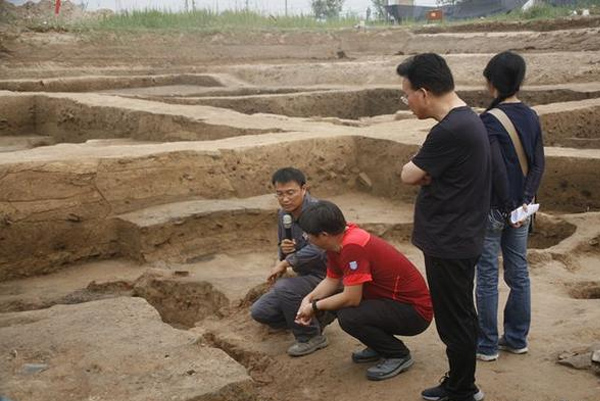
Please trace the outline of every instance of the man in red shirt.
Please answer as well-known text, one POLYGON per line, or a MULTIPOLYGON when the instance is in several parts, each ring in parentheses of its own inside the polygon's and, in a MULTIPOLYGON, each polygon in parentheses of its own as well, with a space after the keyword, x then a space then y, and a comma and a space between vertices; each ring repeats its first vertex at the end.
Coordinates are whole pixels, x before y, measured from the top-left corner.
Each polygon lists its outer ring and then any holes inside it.
POLYGON ((327 277, 303 299, 296 318, 298 324, 309 324, 318 311, 336 311, 339 323, 343 330, 363 343, 368 347, 352 354, 352 360, 357 363, 379 361, 376 365, 367 370, 367 379, 372 380, 383 380, 394 376, 408 369, 414 363, 409 350, 395 335, 412 336, 422 333, 429 325, 433 316, 430 295, 422 275, 406 257, 385 241, 346 221, 340 209, 333 202, 319 201, 303 211, 299 223, 311 243, 327 251, 327 277), (343 291, 339 292, 340 281, 343 285, 343 291))

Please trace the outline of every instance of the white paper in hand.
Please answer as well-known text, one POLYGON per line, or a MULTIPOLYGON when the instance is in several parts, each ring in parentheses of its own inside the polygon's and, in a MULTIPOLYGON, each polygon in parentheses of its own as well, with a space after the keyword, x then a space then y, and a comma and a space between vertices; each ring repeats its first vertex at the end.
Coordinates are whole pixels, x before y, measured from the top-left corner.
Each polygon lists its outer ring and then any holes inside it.
POLYGON ((539 210, 539 204, 536 204, 532 203, 527 206, 527 211, 525 212, 522 206, 518 208, 511 212, 511 223, 514 224, 523 221, 528 217, 535 213, 539 210))

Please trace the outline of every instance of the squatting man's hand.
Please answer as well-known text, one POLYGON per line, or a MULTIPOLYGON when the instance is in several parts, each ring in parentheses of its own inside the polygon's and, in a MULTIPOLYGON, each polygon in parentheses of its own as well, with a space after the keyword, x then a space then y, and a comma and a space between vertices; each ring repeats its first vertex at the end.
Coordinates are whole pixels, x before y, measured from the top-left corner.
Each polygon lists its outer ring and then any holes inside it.
POLYGON ((295 320, 295 324, 296 323, 300 325, 305 326, 309 326, 314 315, 314 312, 312 307, 311 300, 306 296, 302 301, 297 313, 295 320))
POLYGON ((289 263, 285 260, 279 262, 272 268, 267 280, 268 283, 272 284, 285 273, 288 267, 289 267, 289 263))
POLYGON ((280 244, 280 248, 283 254, 287 255, 296 251, 296 244, 295 240, 285 239, 283 240, 282 240, 280 244))

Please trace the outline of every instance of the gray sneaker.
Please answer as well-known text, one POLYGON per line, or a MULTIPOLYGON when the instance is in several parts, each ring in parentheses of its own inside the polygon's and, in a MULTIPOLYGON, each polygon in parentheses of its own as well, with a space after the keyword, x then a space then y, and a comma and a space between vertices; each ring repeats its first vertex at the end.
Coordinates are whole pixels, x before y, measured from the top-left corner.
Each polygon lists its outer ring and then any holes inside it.
POLYGON ((393 377, 409 369, 414 362, 410 354, 402 358, 387 358, 381 359, 379 363, 371 368, 367 369, 367 379, 377 381, 393 377))
POLYGON ((287 351, 288 355, 295 357, 307 355, 312 353, 329 345, 326 337, 322 335, 318 335, 313 337, 306 342, 296 341, 287 351))
POLYGON ((372 349, 367 347, 362 350, 358 351, 354 351, 352 354, 352 361, 355 363, 362 363, 375 362, 382 358, 379 353, 372 349))

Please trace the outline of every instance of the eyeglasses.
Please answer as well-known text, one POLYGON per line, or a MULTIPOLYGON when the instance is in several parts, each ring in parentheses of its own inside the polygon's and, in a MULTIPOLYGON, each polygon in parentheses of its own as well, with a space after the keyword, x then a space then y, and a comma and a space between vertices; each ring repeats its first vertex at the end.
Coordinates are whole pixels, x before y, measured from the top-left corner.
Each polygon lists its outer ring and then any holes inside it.
POLYGON ((417 89, 419 90, 411 91, 411 93, 401 96, 400 100, 401 100, 403 104, 408 105, 409 103, 409 97, 413 94, 417 92, 424 91, 422 92, 426 93, 426 89, 422 88, 417 89))
POLYGON ((287 198, 289 199, 294 197, 301 191, 297 189, 289 189, 291 190, 281 191, 277 191, 274 195, 276 198, 281 199, 287 198))

